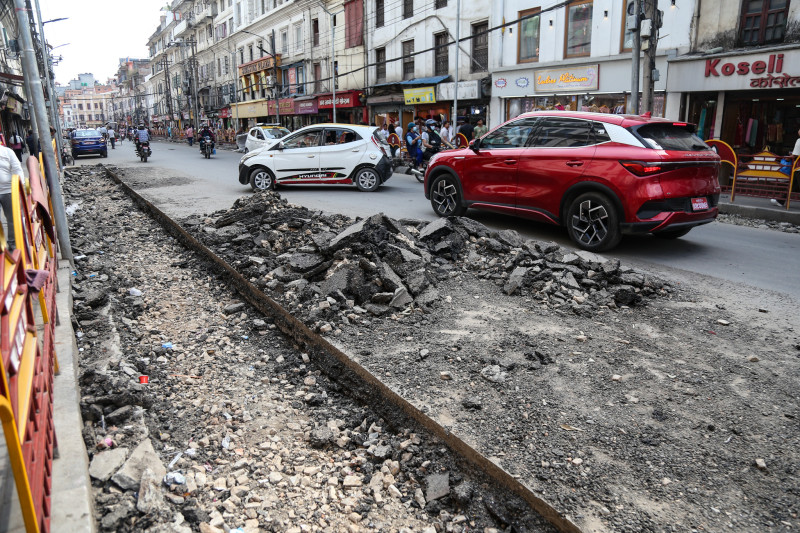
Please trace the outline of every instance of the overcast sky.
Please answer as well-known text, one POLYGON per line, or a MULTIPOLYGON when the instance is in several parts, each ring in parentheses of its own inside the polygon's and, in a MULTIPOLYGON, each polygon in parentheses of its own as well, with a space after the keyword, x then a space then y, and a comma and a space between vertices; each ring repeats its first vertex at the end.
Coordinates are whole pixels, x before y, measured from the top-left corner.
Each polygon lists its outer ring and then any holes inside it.
POLYGON ((66 45, 53 50, 53 57, 64 57, 55 67, 56 81, 64 85, 81 73, 92 73, 98 81, 103 82, 116 73, 119 57, 148 58, 147 40, 155 31, 159 23, 160 9, 168 4, 168 0, 39 0, 43 21, 64 17, 69 19, 44 25, 45 38, 52 47, 66 45))

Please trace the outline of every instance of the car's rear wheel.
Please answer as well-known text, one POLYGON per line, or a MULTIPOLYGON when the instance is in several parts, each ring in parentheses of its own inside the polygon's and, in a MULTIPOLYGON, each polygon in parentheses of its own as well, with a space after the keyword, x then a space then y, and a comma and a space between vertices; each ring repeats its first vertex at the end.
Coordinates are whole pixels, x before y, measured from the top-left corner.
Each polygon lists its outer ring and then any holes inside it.
POLYGON ((358 189, 363 192, 372 192, 378 189, 380 182, 380 178, 377 172, 374 168, 369 167, 363 168, 357 171, 354 181, 358 189))
POLYGON ((253 191, 260 191, 275 189, 275 181, 271 172, 264 168, 258 167, 250 171, 249 178, 250 185, 253 191))
POLYGON ((467 209, 463 205, 463 199, 455 177, 449 174, 445 174, 435 179, 431 187, 430 197, 432 206, 437 215, 444 217, 453 216, 463 216, 467 209))
POLYGON ((684 236, 690 232, 692 228, 688 228, 676 229, 671 230, 659 231, 653 235, 657 237, 663 239, 676 239, 684 236))
POLYGON ((587 192, 574 199, 567 210, 566 223, 570 238, 581 248, 594 252, 608 250, 616 246, 620 241, 622 236, 619 225, 619 218, 616 208, 606 195, 596 192, 587 192))

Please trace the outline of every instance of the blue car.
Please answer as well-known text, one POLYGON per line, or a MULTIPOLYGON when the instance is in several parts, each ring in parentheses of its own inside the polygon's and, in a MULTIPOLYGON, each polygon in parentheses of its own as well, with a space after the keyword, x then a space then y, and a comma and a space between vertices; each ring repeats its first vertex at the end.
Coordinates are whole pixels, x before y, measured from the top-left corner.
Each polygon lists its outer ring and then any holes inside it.
POLYGON ((107 142, 103 135, 96 129, 84 129, 74 131, 71 136, 71 150, 73 159, 77 159, 79 155, 97 154, 107 158, 107 142))

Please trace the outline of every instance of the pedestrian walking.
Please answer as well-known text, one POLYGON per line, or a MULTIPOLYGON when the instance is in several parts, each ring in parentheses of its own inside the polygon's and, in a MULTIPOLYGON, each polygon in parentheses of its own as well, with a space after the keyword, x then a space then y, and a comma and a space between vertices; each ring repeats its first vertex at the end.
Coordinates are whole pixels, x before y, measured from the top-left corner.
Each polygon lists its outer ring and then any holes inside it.
POLYGON ((113 149, 115 149, 115 145, 116 137, 115 131, 111 128, 109 128, 108 131, 108 137, 113 149))
POLYGON ((12 176, 16 174, 23 180, 25 179, 24 172, 16 153, 10 148, 0 145, 0 204, 6 220, 5 229, 9 250, 15 250, 14 222, 11 189, 12 183, 12 176))
POLYGON ((488 132, 488 127, 484 125, 483 119, 478 119, 477 123, 474 128, 472 133, 474 138, 479 138, 488 132))
POLYGON ((28 133, 25 140, 30 156, 38 158, 38 148, 36 145, 35 139, 32 130, 28 130, 28 133))
POLYGON ((193 146, 194 134, 194 130, 191 125, 189 125, 186 130, 186 136, 190 147, 193 146))
POLYGON ((450 121, 445 121, 439 133, 443 143, 448 146, 452 147, 454 140, 454 130, 450 121))
POLYGON ((13 150, 17 157, 20 162, 22 161, 22 155, 24 147, 24 139, 16 131, 9 137, 9 147, 13 150))

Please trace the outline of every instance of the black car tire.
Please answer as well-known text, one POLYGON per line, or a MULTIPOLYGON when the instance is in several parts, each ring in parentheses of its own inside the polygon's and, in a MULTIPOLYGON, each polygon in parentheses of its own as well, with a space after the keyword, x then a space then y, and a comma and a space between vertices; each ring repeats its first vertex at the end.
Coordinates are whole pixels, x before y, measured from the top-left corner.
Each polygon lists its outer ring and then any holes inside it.
POLYGON ((452 174, 443 174, 435 179, 431 186, 430 192, 431 204, 437 215, 442 217, 457 216, 463 216, 466 212, 467 208, 463 205, 463 200, 461 192, 456 179, 452 174))
POLYGON ((72 153, 73 163, 77 158, 78 157, 77 153, 73 152, 72 153))
POLYGON ((670 230, 666 230, 654 233, 655 237, 663 239, 676 239, 684 236, 690 232, 692 228, 690 227, 688 228, 674 229, 670 230))
POLYGON ((271 190, 275 189, 275 179, 273 175, 269 170, 262 167, 255 167, 249 174, 249 181, 252 191, 271 190))
POLYGON ((596 252, 609 250, 619 244, 622 237, 619 225, 619 216, 617 210, 611 201, 606 195, 596 192, 587 192, 574 199, 568 208, 565 222, 570 238, 581 248, 589 251, 596 252))
POLYGON ((106 152, 102 152, 101 155, 103 158, 107 158, 108 157, 108 153, 106 152))
POLYGON ((363 192, 373 192, 378 189, 381 181, 378 173, 376 169, 372 167, 366 167, 357 171, 357 172, 353 180, 358 189, 363 192))

